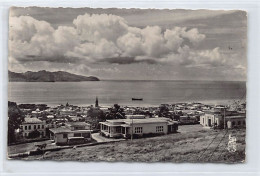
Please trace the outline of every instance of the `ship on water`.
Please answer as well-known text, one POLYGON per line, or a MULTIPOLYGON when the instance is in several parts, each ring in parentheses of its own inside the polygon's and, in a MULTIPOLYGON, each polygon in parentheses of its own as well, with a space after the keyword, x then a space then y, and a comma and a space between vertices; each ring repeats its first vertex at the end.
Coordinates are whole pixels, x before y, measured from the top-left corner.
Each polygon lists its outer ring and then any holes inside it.
POLYGON ((132 101, 143 101, 143 98, 132 98, 132 101))

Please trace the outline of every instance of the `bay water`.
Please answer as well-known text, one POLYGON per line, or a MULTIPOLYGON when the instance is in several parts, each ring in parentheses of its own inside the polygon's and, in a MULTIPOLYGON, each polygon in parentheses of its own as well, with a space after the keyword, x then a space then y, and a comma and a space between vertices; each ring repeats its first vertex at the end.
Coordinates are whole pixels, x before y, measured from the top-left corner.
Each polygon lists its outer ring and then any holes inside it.
POLYGON ((200 102, 210 104, 223 104, 230 103, 235 100, 242 98, 246 91, 246 82, 224 81, 135 81, 120 81, 122 80, 110 81, 106 80, 107 81, 70 82, 9 82, 8 93, 8 100, 13 101, 19 104, 24 103, 37 103, 46 104, 49 106, 55 106, 59 104, 65 104, 67 103, 81 106, 94 105, 97 96, 100 105, 112 105, 116 103, 120 105, 137 106, 157 106, 164 103, 189 102, 200 102), (144 101, 132 101, 132 98, 142 98, 144 101))

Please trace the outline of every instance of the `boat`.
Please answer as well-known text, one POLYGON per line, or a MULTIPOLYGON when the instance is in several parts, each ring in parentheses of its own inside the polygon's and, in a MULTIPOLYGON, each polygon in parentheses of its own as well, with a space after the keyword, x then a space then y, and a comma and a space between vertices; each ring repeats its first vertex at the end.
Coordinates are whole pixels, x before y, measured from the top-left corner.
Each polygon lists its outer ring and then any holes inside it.
POLYGON ((143 101, 143 98, 132 98, 132 101, 143 101))

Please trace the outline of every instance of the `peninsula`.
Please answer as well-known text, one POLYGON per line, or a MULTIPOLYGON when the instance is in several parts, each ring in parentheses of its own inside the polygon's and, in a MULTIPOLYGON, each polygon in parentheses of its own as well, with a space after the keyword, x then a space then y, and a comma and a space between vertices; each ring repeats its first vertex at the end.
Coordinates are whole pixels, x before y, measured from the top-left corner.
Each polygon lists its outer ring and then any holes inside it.
POLYGON ((50 72, 45 70, 40 70, 42 71, 34 72, 28 71, 24 73, 17 73, 10 71, 8 71, 8 74, 9 82, 71 82, 90 81, 99 81, 99 78, 92 76, 86 76, 78 75, 70 73, 63 71, 50 72))

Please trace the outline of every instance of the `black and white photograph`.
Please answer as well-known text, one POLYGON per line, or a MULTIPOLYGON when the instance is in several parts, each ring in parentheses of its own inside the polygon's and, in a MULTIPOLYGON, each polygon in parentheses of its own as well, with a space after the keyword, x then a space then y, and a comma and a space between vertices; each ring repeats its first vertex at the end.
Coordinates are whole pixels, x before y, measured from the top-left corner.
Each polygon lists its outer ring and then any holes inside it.
POLYGON ((14 7, 9 8, 8 65, 8 121, 7 144, 7 159, 12 160, 21 160, 25 162, 34 160, 96 162, 130 162, 153 163, 157 162, 178 163, 220 163, 229 164, 246 162, 247 82, 247 12, 242 10, 200 10, 178 9, 105 8, 80 8, 14 7))

